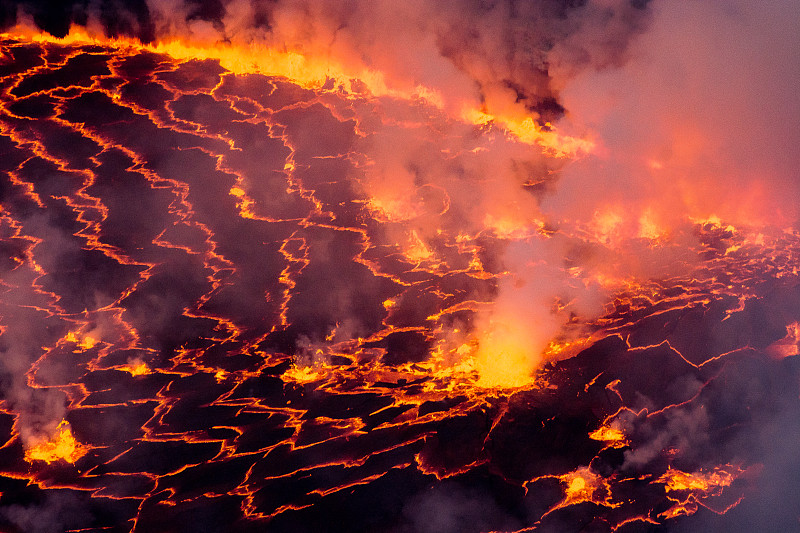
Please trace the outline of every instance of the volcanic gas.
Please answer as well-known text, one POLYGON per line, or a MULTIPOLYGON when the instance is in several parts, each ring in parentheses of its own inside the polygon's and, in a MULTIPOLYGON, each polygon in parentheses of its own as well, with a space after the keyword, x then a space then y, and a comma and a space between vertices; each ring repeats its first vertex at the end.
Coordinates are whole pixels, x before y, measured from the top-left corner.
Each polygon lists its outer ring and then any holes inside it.
POLYGON ((797 221, 800 109, 795 96, 800 10, 795 4, 664 0, 365 2, 139 0, 60 3, 44 8, 27 0, 0 9, 0 527, 15 532, 535 532, 794 531, 800 522, 796 447, 800 439, 800 228, 797 221))

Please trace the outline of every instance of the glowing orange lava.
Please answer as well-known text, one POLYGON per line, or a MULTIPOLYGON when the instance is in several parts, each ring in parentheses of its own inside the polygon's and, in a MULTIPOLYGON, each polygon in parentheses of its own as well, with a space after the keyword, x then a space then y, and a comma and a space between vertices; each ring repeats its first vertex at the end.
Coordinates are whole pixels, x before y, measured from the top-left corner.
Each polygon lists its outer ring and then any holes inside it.
MULTIPOLYGON (((660 515, 665 518, 673 518, 678 516, 694 514, 705 499, 722 494, 723 489, 728 486, 743 472, 739 469, 729 465, 718 467, 709 472, 700 471, 692 473, 683 472, 677 469, 669 468, 667 472, 654 482, 663 483, 668 498, 676 503, 660 515)), ((733 505, 738 504, 738 499, 733 505)))
MULTIPOLYGON (((361 94, 366 90, 374 96, 388 96, 413 101, 422 101, 444 111, 445 102, 439 89, 418 84, 412 87, 397 83, 384 73, 358 63, 350 64, 323 51, 318 54, 269 46, 256 41, 244 42, 192 39, 161 40, 153 44, 144 44, 135 39, 123 37, 109 38, 73 24, 65 38, 57 38, 21 24, 0 35, 6 38, 16 38, 69 45, 90 43, 109 46, 122 50, 137 49, 167 54, 178 60, 216 59, 224 69, 236 74, 257 73, 274 76, 283 76, 301 85, 312 88, 322 88, 330 79, 348 93, 361 94)), ((459 117, 453 117, 477 125, 496 123, 522 142, 539 146, 555 157, 574 157, 594 151, 592 140, 560 135, 553 125, 539 126, 531 116, 495 116, 480 110, 476 104, 465 104, 466 111, 459 117)))
MULTIPOLYGON (((761 460, 751 449, 729 456, 744 433, 761 430, 751 413, 779 403, 764 386, 791 374, 800 343, 800 320, 784 290, 800 299, 800 235, 748 231, 717 216, 669 215, 673 196, 650 203, 603 197, 580 218, 550 216, 543 207, 563 172, 605 150, 593 136, 570 137, 520 102, 501 110, 366 67, 368 61, 254 42, 183 39, 143 44, 132 38, 106 38, 76 27, 62 40, 19 26, 3 49, 13 61, 0 63, 0 147, 13 156, 3 169, 10 200, 0 205, 0 245, 7 256, 0 285, 0 331, 12 365, 0 369, 20 380, 0 405, 0 429, 7 429, 8 475, 39 495, 53 488, 76 491, 104 513, 77 531, 115 528, 102 520, 107 505, 137 531, 166 531, 202 506, 205 514, 250 530, 297 531, 357 502, 341 529, 415 531, 411 510, 466 502, 509 496, 508 508, 525 509, 523 530, 559 531, 579 522, 610 531, 635 522, 650 524, 692 514, 702 506, 723 515, 742 471, 727 462, 761 460), (663 466, 692 464, 692 444, 683 445, 682 422, 699 420, 696 434, 724 426, 724 443, 691 473, 663 466), (363 521, 363 503, 380 505, 386 493, 396 504, 383 523, 363 521), (735 406, 725 401, 757 367, 766 373, 735 406), (68 87, 76 58, 95 66, 68 87), (29 437, 61 420, 50 439, 29 437), (80 460, 80 468, 47 467, 80 460)), ((670 157, 638 156, 653 173, 670 173, 670 157)), ((486 523, 486 530, 509 524, 503 517, 486 523)))
POLYGON ((129 373, 133 376, 137 376, 149 374, 150 370, 146 363, 142 362, 134 363, 120 367, 119 369, 129 373))
POLYGON ((77 348, 78 348, 82 351, 88 350, 94 347, 99 341, 91 336, 78 334, 71 331, 65 336, 64 340, 71 343, 75 343, 77 348))
POLYGON ((605 442, 615 448, 620 448, 630 444, 624 432, 617 428, 604 425, 589 434, 589 439, 605 442))
POLYGON ((613 503, 611 499, 610 485, 606 480, 596 473, 589 467, 583 467, 558 477, 564 487, 564 499, 553 508, 549 512, 565 507, 582 503, 589 502, 610 507, 614 507, 620 505, 619 503, 613 503))
POLYGON ((25 459, 30 462, 37 461, 43 461, 46 463, 50 463, 61 460, 71 463, 73 463, 88 453, 89 448, 76 441, 72 433, 70 426, 66 421, 62 421, 57 428, 57 433, 49 440, 44 440, 32 446, 25 451, 25 459))

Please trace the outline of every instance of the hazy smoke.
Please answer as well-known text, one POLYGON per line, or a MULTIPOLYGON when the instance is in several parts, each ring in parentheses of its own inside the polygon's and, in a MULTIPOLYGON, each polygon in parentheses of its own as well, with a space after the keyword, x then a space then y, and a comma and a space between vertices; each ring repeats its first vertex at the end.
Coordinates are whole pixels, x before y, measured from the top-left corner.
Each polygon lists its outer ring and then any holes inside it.
MULTIPOLYGON (((442 94, 442 107, 384 98, 309 104, 307 116, 278 110, 270 117, 295 142, 298 170, 311 160, 353 163, 335 185, 354 189, 352 204, 365 204, 378 222, 370 226, 370 245, 430 270, 471 272, 457 246, 476 247, 475 262, 497 278, 476 288, 456 287, 452 292, 493 303, 492 309, 474 320, 479 370, 507 384, 504 365, 526 373, 537 366, 549 342, 602 311, 615 277, 639 279, 674 274, 695 258, 681 239, 693 239, 680 229, 711 216, 736 225, 795 224, 797 219, 800 106, 797 99, 800 6, 787 0, 763 5, 715 0, 466 2, 163 1, 85 1, 0 3, 0 23, 6 27, 29 20, 54 35, 65 35, 71 23, 149 41, 178 37, 200 41, 261 42, 383 72, 393 88, 427 87, 442 94), (598 149, 571 162, 557 159, 490 126, 479 127, 458 119, 465 103, 493 113, 533 117, 564 132, 593 139, 598 149), (316 143, 323 123, 333 131, 316 143)), ((298 334, 297 348, 313 360, 315 343, 367 337, 384 326, 382 300, 404 291, 355 260, 363 250, 360 234, 332 237, 309 226, 304 244, 310 251, 287 315, 298 334)), ((30 389, 27 374, 49 346, 54 346, 73 324, 53 315, 56 297, 34 284, 39 275, 28 266, 4 272, 0 348, 4 407, 15 413, 25 442, 51 432, 67 411, 56 366, 30 373, 54 388, 30 389)), ((252 329, 275 324, 278 304, 261 310, 268 290, 257 282, 278 279, 284 256, 265 259, 255 244, 283 242, 284 235, 239 231, 234 211, 218 209, 220 174, 205 169, 185 152, 146 162, 158 174, 197 169, 198 214, 218 223, 220 237, 254 252, 224 251, 256 266, 219 305, 251 308, 238 319, 252 329)), ((649 418, 619 418, 638 446, 622 455, 621 470, 642 470, 675 446, 703 468, 715 427, 734 428, 723 405, 752 417, 742 383, 720 378, 724 391, 716 402, 699 402, 649 418)), ((130 298, 126 315, 145 343, 167 354, 206 330, 187 327, 185 311, 211 290, 201 259, 177 260, 130 298)), ((27 231, 44 242, 28 250, 45 271, 65 276, 45 278, 70 316, 113 302, 112 275, 86 279, 91 265, 73 258, 85 245, 69 225, 59 229, 57 221, 24 220, 27 231)), ((518 528, 494 495, 447 482, 440 489, 420 492, 401 512, 413 530, 458 531, 468 526, 518 528)), ((799 470, 792 445, 797 434, 796 374, 777 372, 790 392, 774 418, 741 425, 769 431, 737 441, 732 460, 764 448, 766 479, 788 488, 799 470)), ((56 497, 37 505, 8 507, 0 514, 23 530, 45 522, 52 531, 73 526, 65 510, 74 502, 56 497)), ((734 513, 750 514, 765 524, 780 495, 775 487, 734 513)), ((705 385, 693 377, 668 384, 682 397, 705 385)), ((284 145, 275 139, 276 183, 283 189, 284 145)), ((755 386, 767 407, 779 394, 766 379, 755 386)), ((782 510, 780 529, 796 525, 797 512, 782 510)), ((158 205, 145 209, 143 200, 135 205, 144 219, 157 218, 158 205)), ((637 391, 636 409, 656 409, 637 391)), ((759 372, 737 370, 737 376, 750 383, 759 372)), ((291 215, 305 216, 312 207, 292 205, 291 215)), ((139 275, 135 270, 118 285, 128 288, 139 275)), ((284 209, 278 197, 265 207, 284 209)), ((656 381, 647 362, 647 384, 656 381)), ((428 324, 425 314, 408 320, 428 324)))
POLYGON ((156 0, 125 2, 113 0, 86 0, 74 2, 19 2, 15 7, 5 6, 2 23, 7 27, 29 16, 38 27, 58 37, 67 34, 71 23, 97 29, 109 36, 134 36, 145 42, 174 38, 207 42, 264 43, 272 46, 327 56, 337 62, 368 67, 385 74, 394 87, 414 87, 420 85, 439 91, 456 112, 464 102, 484 104, 492 113, 524 112, 541 117, 542 122, 556 120, 563 112, 549 72, 551 62, 559 65, 562 72, 622 63, 629 39, 644 28, 647 0, 544 0, 535 2, 487 1, 482 0, 431 2, 421 0, 399 3, 388 0, 323 3, 304 0, 220 0, 208 2, 189 0, 156 0))
POLYGON ((83 500, 73 492, 52 491, 43 494, 42 501, 26 506, 16 504, 0 509, 0 515, 16 526, 18 530, 33 533, 53 533, 67 530, 91 520, 91 514, 83 500))
POLYGON ((612 210, 623 217, 629 232, 638 232, 638 219, 648 210, 653 221, 669 226, 688 216, 703 218, 714 215, 734 224, 793 224, 797 219, 798 175, 800 156, 794 147, 800 138, 800 108, 795 89, 800 77, 800 38, 796 30, 800 21, 800 5, 789 0, 766 3, 668 0, 653 3, 649 30, 633 38, 626 63, 601 70, 587 69, 559 84, 563 104, 570 112, 569 123, 579 131, 592 131, 601 146, 597 153, 571 165, 564 171, 556 194, 547 201, 546 209, 555 216, 588 219, 596 212, 612 210))
MULTIPOLYGON (((42 346, 55 342, 65 326, 61 320, 40 311, 53 303, 53 297, 34 284, 38 276, 28 268, 17 268, 3 273, 3 281, 9 289, 4 292, 0 306, 4 326, 0 340, 0 385, 5 403, 13 411, 19 413, 18 427, 21 437, 26 444, 51 435, 64 416, 66 395, 58 389, 35 389, 28 387, 28 373, 44 352, 42 346)), ((41 225, 54 242, 61 242, 62 236, 40 220, 41 225)))
MULTIPOLYGON (((645 262, 640 258, 646 247, 635 243, 671 237, 674 227, 713 216, 738 224, 791 223, 797 216, 795 204, 799 107, 793 91, 799 68, 790 51, 797 50, 798 6, 788 1, 757 8, 747 2, 600 0, 394 2, 220 1, 157 0, 130 2, 86 1, 48 5, 25 1, 3 8, 3 25, 29 20, 54 35, 64 35, 73 23, 113 36, 126 35, 148 41, 178 38, 200 42, 260 43, 382 73, 390 87, 406 90, 421 86, 439 95, 446 115, 459 118, 466 107, 498 115, 529 117, 598 143, 596 152, 563 166, 534 148, 468 131, 471 126, 447 124, 445 131, 412 126, 403 118, 371 128, 358 147, 370 160, 358 185, 387 217, 401 224, 388 238, 409 249, 419 243, 421 257, 436 253, 437 231, 447 229, 451 236, 488 230, 517 242, 496 266, 512 275, 500 282, 495 313, 481 322, 491 337, 495 322, 505 324, 495 335, 508 336, 509 316, 538 325, 533 339, 527 329, 515 344, 528 346, 529 360, 576 314, 591 316, 601 312, 604 293, 593 280, 599 275, 624 277, 662 275, 660 264, 672 264, 670 252, 645 262), (562 235, 551 241, 536 234, 540 223, 561 229, 562 235), (575 241, 576 234, 593 242, 588 245, 575 241)), ((412 120, 432 122, 420 111, 412 120)))

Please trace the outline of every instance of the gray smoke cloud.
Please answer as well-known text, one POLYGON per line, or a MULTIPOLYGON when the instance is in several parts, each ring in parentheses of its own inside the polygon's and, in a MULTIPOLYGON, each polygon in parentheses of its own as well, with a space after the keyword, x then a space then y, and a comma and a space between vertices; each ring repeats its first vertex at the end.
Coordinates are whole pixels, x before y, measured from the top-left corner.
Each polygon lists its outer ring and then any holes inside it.
MULTIPOLYGON (((550 313, 554 297, 584 317, 598 312, 607 296, 600 288, 563 274, 564 256, 583 269, 613 267, 610 274, 648 276, 656 272, 640 258, 650 250, 646 242, 621 252, 604 248, 618 237, 640 235, 649 208, 655 224, 714 213, 746 222, 772 220, 772 213, 792 221, 797 195, 798 104, 795 96, 798 7, 789 1, 754 7, 745 2, 683 1, 637 2, 598 0, 581 2, 473 2, 411 3, 215 2, 100 2, 0 4, 5 28, 26 17, 54 35, 64 34, 70 24, 101 24, 108 35, 134 35, 145 41, 178 36, 237 42, 259 41, 297 49, 310 48, 390 74, 398 86, 426 85, 445 92, 445 108, 464 101, 479 102, 494 112, 523 112, 578 133, 594 132, 602 150, 563 168, 549 162, 539 153, 509 141, 479 139, 470 126, 449 124, 447 139, 421 125, 412 129, 403 120, 409 116, 421 123, 425 113, 386 112, 397 124, 381 124, 356 143, 371 161, 359 184, 369 198, 402 201, 413 197, 414 215, 399 219, 396 238, 389 230, 386 241, 401 242, 413 235, 435 252, 436 228, 474 233, 497 223, 486 216, 513 214, 511 222, 527 224, 544 203, 545 215, 556 221, 599 222, 609 206, 634 215, 615 224, 592 246, 579 246, 562 233, 548 240, 536 236, 507 245, 497 270, 514 272, 499 284, 494 311, 518 319, 521 330, 531 324, 544 325, 541 339, 525 328, 521 344, 541 349, 570 316, 550 313), (561 183, 530 194, 529 178, 555 172, 561 183)), ((3 336, 3 369, 15 380, 5 388, 10 408, 22 413, 26 427, 46 429, 64 418, 64 394, 54 389, 35 391, 24 386, 24 376, 41 353, 41 346, 55 343, 67 327, 48 332, 36 311, 13 315, 3 336)), ((795 401, 776 420, 762 426, 758 444, 775 453, 766 459, 765 492, 730 515, 759 518, 753 524, 767 523, 762 504, 790 487, 798 466, 790 443, 796 442, 795 401)), ((479 513, 504 515, 490 496, 451 485, 420 498, 404 514, 421 529, 453 531, 481 519, 479 513)), ((642 425, 642 445, 626 457, 626 467, 642 467, 668 446, 703 449, 708 445, 708 416, 694 407, 668 413, 658 425, 642 425)), ((172 324, 161 324, 160 315, 180 314, 185 296, 175 291, 153 298, 158 305, 134 307, 134 323, 145 333, 162 339, 172 324)), ((43 295, 31 288, 30 271, 20 270, 4 282, 23 289, 3 296, 8 307, 30 305, 43 295)), ((329 321, 354 313, 357 291, 332 287, 329 321)), ((344 322, 341 335, 349 337, 380 326, 344 322)), ((22 528, 36 510, 16 508, 7 515, 22 528)), ((796 525, 793 509, 780 513, 781 531, 796 525)), ((650 263, 682 268, 657 253, 650 263)), ((62 236, 47 234, 47 241, 60 243, 62 236)), ((38 248, 37 260, 47 260, 46 250, 38 248)), ((314 287, 327 278, 320 276, 307 283, 314 287)), ((319 316, 308 314, 300 319, 318 322, 319 316)), ((328 244, 316 243, 327 255, 328 244)))
POLYGON ((551 65, 557 65, 562 75, 591 67, 599 68, 623 63, 629 39, 646 28, 648 0, 546 0, 535 2, 491 1, 482 0, 431 2, 421 0, 399 3, 387 0, 323 3, 304 0, 216 0, 208 3, 191 0, 137 0, 129 3, 112 0, 82 0, 74 2, 4 2, 0 27, 8 28, 21 21, 32 20, 40 29, 59 37, 67 33, 71 24, 101 29, 108 36, 131 36, 146 42, 176 38, 208 42, 261 43, 284 49, 306 51, 387 73, 393 85, 414 87, 420 85, 440 91, 454 107, 466 101, 484 104, 491 112, 525 112, 539 118, 542 123, 558 120, 564 111, 550 73, 551 65))
POLYGON ((43 492, 42 500, 28 505, 14 504, 0 509, 0 515, 22 531, 33 533, 54 533, 65 531, 88 521, 91 517, 90 511, 85 508, 85 502, 75 493, 64 491, 43 492))
POLYGON ((648 212, 652 219, 672 224, 688 215, 702 219, 713 214, 731 223, 792 225, 797 222, 798 175, 800 157, 794 147, 800 138, 800 108, 795 89, 800 79, 800 39, 796 30, 800 21, 800 5, 790 1, 774 1, 758 5, 744 1, 666 1, 652 2, 649 29, 633 38, 625 63, 601 70, 586 69, 566 81, 560 92, 563 104, 571 113, 560 125, 576 132, 592 132, 599 146, 597 152, 570 165, 562 174, 557 191, 546 201, 545 210, 562 218, 591 218, 594 213, 610 209, 622 214, 630 233, 638 231, 639 217, 648 212))

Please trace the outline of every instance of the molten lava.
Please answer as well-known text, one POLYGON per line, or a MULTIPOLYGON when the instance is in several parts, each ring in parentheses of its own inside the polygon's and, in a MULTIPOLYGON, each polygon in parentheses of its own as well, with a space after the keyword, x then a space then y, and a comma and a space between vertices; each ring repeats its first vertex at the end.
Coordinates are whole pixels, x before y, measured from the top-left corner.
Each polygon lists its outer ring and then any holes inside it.
MULTIPOLYGON (((722 86, 720 100, 746 115, 756 148, 742 142, 737 113, 699 104, 693 87, 715 94, 704 72, 652 72, 703 32, 673 35, 662 27, 673 17, 684 31, 702 2, 571 2, 414 4, 412 11, 395 2, 323 4, 262 2, 175 3, 173 14, 159 1, 126 5, 118 26, 76 2, 61 40, 33 26, 48 23, 31 3, 20 3, 18 24, 0 35, 0 529, 7 531, 304 531, 447 532, 724 530, 739 524, 787 529, 798 525, 790 494, 798 464, 793 444, 800 418, 800 243, 786 170, 794 160, 774 156, 782 142, 722 86), (649 95, 676 102, 667 85, 683 83, 688 107, 677 112, 649 95), (653 46, 652 31, 672 46, 653 46)), ((772 80, 758 85, 753 106, 783 86, 772 80)), ((739 2, 743 16, 759 15, 739 2)))
POLYGON ((564 494, 564 498, 553 510, 560 508, 585 502, 592 502, 614 506, 609 503, 610 499, 609 486, 601 477, 591 471, 590 468, 582 468, 575 471, 563 475, 559 477, 560 481, 566 485, 564 494))
POLYGON ((56 433, 48 440, 42 440, 25 450, 25 460, 30 462, 37 461, 42 461, 46 463, 50 463, 61 460, 71 463, 73 463, 88 453, 89 448, 76 441, 72 433, 70 426, 66 421, 62 421, 56 429, 56 433))
MULTIPOLYGON (((729 486, 742 471, 728 465, 714 469, 712 472, 697 472, 692 474, 670 469, 656 481, 663 484, 669 499, 676 503, 660 515, 666 518, 673 518, 683 515, 690 515, 696 512, 700 505, 704 505, 703 501, 712 496, 719 496, 725 487, 729 486)), ((740 500, 736 500, 732 505, 737 505, 740 500)), ((729 509, 722 509, 723 512, 729 509)))

